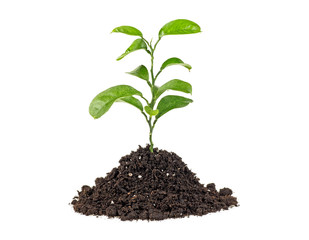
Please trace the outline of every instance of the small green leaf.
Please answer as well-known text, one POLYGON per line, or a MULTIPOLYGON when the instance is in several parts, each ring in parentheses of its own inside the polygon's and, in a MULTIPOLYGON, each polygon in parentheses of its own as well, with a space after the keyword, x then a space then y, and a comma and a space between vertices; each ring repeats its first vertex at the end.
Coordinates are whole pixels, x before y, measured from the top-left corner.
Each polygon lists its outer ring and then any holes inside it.
POLYGON ((89 109, 89 111, 90 115, 96 119, 99 118, 108 111, 114 102, 119 99, 124 97, 128 97, 133 95, 137 95, 142 96, 142 93, 130 86, 126 85, 119 85, 110 88, 100 93, 94 98, 90 104, 89 109))
POLYGON ((160 38, 166 35, 171 35, 186 34, 190 34, 197 33, 201 32, 200 26, 194 22, 184 19, 177 19, 166 24, 160 29, 159 34, 159 38, 160 38))
POLYGON ((136 39, 130 46, 122 55, 117 58, 117 61, 121 60, 123 58, 130 53, 135 51, 138 50, 142 49, 147 50, 147 46, 143 39, 136 39))
POLYGON ((175 58, 170 58, 165 61, 162 65, 160 69, 160 71, 161 71, 167 67, 174 65, 179 65, 185 67, 190 71, 192 69, 191 65, 184 63, 181 59, 174 57, 175 58))
POLYGON ((192 85, 187 82, 181 80, 175 79, 173 80, 171 80, 163 85, 159 88, 156 94, 156 98, 157 98, 166 91, 168 90, 172 90, 179 91, 186 93, 191 93, 192 95, 192 85))
POLYGON ((144 106, 146 107, 144 108, 147 113, 151 116, 156 116, 159 112, 159 110, 154 110, 148 106, 144 106))
POLYGON ((124 97, 119 99, 119 101, 122 101, 130 104, 134 106, 140 110, 143 111, 143 106, 141 102, 136 98, 132 96, 127 96, 129 97, 124 97))
POLYGON ((113 29, 112 33, 114 32, 119 33, 123 33, 129 35, 138 36, 142 37, 143 36, 141 32, 137 29, 131 26, 121 26, 119 27, 118 27, 114 29, 113 29))
POLYGON ((127 73, 140 78, 147 81, 149 80, 149 73, 147 69, 144 65, 141 65, 137 67, 137 68, 130 72, 127 72, 127 73))
POLYGON ((193 100, 184 97, 172 95, 168 95, 168 96, 163 97, 158 104, 157 108, 159 111, 160 112, 156 115, 156 119, 160 118, 162 116, 166 113, 173 109, 177 108, 181 108, 187 106, 188 104, 193 102, 193 100))

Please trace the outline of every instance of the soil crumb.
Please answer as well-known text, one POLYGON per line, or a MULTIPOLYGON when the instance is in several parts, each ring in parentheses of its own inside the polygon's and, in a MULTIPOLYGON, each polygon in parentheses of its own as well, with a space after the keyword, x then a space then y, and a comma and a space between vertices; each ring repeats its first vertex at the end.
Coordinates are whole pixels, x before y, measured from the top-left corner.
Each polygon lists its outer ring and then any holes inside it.
POLYGON ((210 183, 205 187, 196 176, 187 166, 177 154, 155 148, 152 154, 147 146, 143 149, 140 145, 137 151, 133 151, 119 160, 120 165, 107 174, 105 178, 101 177, 97 178, 93 187, 83 186, 71 203, 76 212, 86 215, 96 215, 94 216, 106 215, 109 217, 116 217, 122 220, 161 220, 171 218, 180 218, 191 215, 196 215, 201 216, 210 213, 228 209, 233 206, 237 206, 238 203, 236 198, 232 196, 232 189, 226 188, 217 191, 214 183, 210 183))

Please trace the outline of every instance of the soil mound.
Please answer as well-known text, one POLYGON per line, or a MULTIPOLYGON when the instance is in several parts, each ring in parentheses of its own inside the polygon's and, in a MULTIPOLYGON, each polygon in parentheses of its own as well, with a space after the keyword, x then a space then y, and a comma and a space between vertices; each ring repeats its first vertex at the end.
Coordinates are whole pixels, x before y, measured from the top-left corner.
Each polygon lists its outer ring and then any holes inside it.
POLYGON ((94 187, 83 186, 77 197, 74 198, 71 204, 76 212, 86 215, 106 215, 109 217, 117 217, 123 220, 132 220, 136 219, 149 220, 161 220, 169 218, 179 218, 191 215, 196 215, 201 216, 209 213, 227 209, 232 206, 237 206, 237 199, 232 196, 233 191, 228 188, 224 188, 219 191, 217 191, 214 183, 209 184, 205 187, 177 154, 163 150, 154 149, 153 154, 149 150, 149 145, 144 148, 139 147, 137 151, 123 157, 119 161, 120 165, 112 170, 105 178, 96 178, 94 187))

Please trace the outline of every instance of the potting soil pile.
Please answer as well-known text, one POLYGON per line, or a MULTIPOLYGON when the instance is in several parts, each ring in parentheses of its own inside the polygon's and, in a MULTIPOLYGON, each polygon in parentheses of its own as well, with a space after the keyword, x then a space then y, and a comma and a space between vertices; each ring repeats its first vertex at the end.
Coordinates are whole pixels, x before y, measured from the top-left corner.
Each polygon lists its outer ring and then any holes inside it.
POLYGON ((95 180, 95 186, 91 187, 87 186, 83 186, 72 202, 73 207, 76 212, 86 215, 96 215, 94 216, 106 215, 109 217, 117 217, 123 220, 161 220, 169 218, 180 218, 191 215, 196 215, 201 216, 210 213, 228 209, 233 206, 237 206, 237 199, 232 196, 232 190, 228 188, 224 188, 218 191, 213 183, 204 186, 176 153, 156 149, 151 153, 148 145, 145 148, 139 147, 137 151, 123 157, 119 161, 120 165, 112 170, 106 177, 100 177, 95 180))

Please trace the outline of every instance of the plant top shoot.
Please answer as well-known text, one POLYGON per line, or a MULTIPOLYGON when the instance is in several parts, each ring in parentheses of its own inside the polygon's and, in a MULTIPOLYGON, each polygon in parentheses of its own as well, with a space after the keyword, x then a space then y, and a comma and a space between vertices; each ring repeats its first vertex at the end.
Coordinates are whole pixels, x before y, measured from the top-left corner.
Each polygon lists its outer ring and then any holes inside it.
POLYGON ((160 98, 162 94, 169 90, 179 91, 185 93, 192 94, 192 86, 187 82, 177 79, 170 80, 161 86, 156 86, 156 81, 161 72, 166 68, 175 65, 185 66, 190 72, 191 66, 180 59, 176 57, 169 58, 162 64, 160 70, 155 74, 153 69, 154 63, 154 55, 157 45, 164 36, 186 34, 192 34, 201 32, 199 25, 189 20, 183 19, 177 19, 166 24, 161 28, 158 35, 158 39, 155 44, 153 44, 145 39, 141 31, 131 26, 121 26, 114 29, 111 33, 121 33, 138 37, 127 49, 124 53, 117 58, 117 61, 121 60, 129 54, 137 50, 145 50, 150 56, 151 61, 150 74, 145 65, 141 65, 132 71, 127 73, 146 81, 151 91, 151 100, 146 99, 141 92, 128 85, 118 85, 110 88, 98 94, 91 102, 89 108, 89 112, 92 117, 96 119, 99 118, 107 112, 113 104, 115 102, 125 102, 132 105, 140 110, 141 113, 145 118, 149 126, 149 133, 150 151, 153 152, 153 143, 152 139, 153 131, 158 119, 171 110, 184 107, 193 102, 191 99, 175 95, 168 95, 160 98), (145 101, 145 106, 144 106, 140 100, 145 101))

